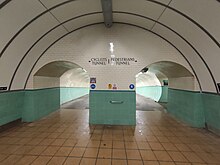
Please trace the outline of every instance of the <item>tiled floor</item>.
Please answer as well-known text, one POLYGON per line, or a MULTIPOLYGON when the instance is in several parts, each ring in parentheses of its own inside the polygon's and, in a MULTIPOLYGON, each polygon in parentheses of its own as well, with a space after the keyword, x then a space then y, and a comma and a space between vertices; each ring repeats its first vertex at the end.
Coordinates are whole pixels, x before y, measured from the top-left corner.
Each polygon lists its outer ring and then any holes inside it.
POLYGON ((78 164, 83 165, 158 165, 185 165, 220 164, 220 138, 206 131, 189 127, 173 119, 163 112, 157 111, 137 111, 137 123, 136 127, 132 126, 90 126, 88 123, 88 110, 71 110, 69 109, 56 112, 46 118, 36 122, 22 125, 1 133, 0 134, 0 164, 8 165, 13 164, 25 165, 26 164, 41 165, 45 164, 52 165, 74 165, 78 164))

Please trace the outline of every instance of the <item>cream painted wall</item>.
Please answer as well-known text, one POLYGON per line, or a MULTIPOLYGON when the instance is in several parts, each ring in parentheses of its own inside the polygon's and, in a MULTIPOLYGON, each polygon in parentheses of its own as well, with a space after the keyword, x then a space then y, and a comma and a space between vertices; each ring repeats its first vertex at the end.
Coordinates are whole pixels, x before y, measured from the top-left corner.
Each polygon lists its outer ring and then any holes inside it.
POLYGON ((169 88, 180 89, 187 90, 192 90, 190 91, 198 90, 195 87, 195 78, 193 77, 180 77, 178 78, 169 78, 169 88))
POLYGON ((43 57, 39 61, 33 71, 28 83, 28 88, 32 88, 33 74, 40 68, 46 64, 52 61, 63 60, 67 61, 71 61, 77 64, 86 69, 91 77, 97 77, 97 89, 107 89, 107 85, 110 83, 116 83, 119 89, 129 89, 129 83, 135 83, 135 75, 143 68, 147 66, 152 63, 160 61, 172 61, 181 64, 191 71, 190 67, 176 49, 172 47, 166 42, 160 38, 156 36, 151 33, 138 28, 125 25, 121 25, 115 24, 112 28, 108 29, 101 25, 91 26, 76 32, 64 38, 55 45, 49 49, 43 57), (97 66, 91 65, 88 61, 92 58, 110 57, 109 45, 110 41, 114 43, 115 47, 114 46, 115 52, 114 53, 116 57, 128 57, 137 59, 138 63, 133 63, 128 66, 97 66))
POLYGON ((60 79, 56 77, 50 77, 38 76, 34 76, 33 87, 35 89, 46 88, 59 87, 60 85, 60 79))
POLYGON ((161 82, 160 81, 156 76, 155 74, 151 72, 146 72, 148 73, 143 73, 143 74, 141 73, 137 75, 136 80, 136 85, 137 87, 148 86, 161 86, 161 82))
POLYGON ((88 74, 81 69, 83 68, 74 68, 76 69, 72 69, 64 73, 60 78, 60 87, 89 87, 89 83, 90 79, 88 74))

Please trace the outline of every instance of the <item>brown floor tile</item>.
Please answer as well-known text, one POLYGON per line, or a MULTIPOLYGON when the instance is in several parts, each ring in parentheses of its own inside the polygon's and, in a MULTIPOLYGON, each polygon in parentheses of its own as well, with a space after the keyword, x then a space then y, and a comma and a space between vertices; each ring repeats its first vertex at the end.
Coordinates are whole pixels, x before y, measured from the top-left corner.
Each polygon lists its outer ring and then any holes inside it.
POLYGON ((128 149, 138 149, 137 143, 135 142, 125 142, 125 148, 128 149))
POLYGON ((55 146, 49 146, 40 154, 46 156, 51 156, 55 155, 55 154, 59 149, 61 147, 55 146))
POLYGON ((42 138, 35 138, 31 139, 28 143, 25 144, 30 145, 37 145, 44 139, 42 138))
POLYGON ((80 165, 96 165, 96 159, 86 158, 82 158, 81 163, 80 161, 80 165))
POLYGON ((191 151, 191 150, 187 145, 183 144, 175 144, 175 145, 179 151, 191 151))
POLYGON ((69 156, 82 157, 84 153, 85 149, 85 148, 74 147, 70 154, 69 155, 69 156))
POLYGON ((55 139, 49 139, 47 138, 43 140, 38 144, 41 145, 46 145, 47 146, 51 144, 55 139))
POLYGON ((152 142, 158 142, 158 139, 154 136, 146 136, 147 141, 152 142))
POLYGON ((96 165, 111 165, 111 159, 97 159, 96 165))
POLYGON ((149 146, 148 142, 137 142, 138 148, 141 149, 151 149, 150 144, 149 146))
POLYGON ((122 160, 112 159, 112 165, 127 165, 127 160, 122 160))
POLYGON ((25 156, 21 158, 16 164, 17 165, 27 165, 32 163, 38 156, 25 156))
POLYGON ((175 165, 175 163, 173 162, 160 162, 159 161, 160 165, 175 165))
POLYGON ((99 147, 101 142, 98 140, 92 140, 88 143, 87 147, 98 148, 99 147))
POLYGON ((67 157, 53 157, 49 162, 47 165, 61 165, 65 162, 66 158, 67 157))
POLYGON ((179 151, 174 144, 170 143, 161 143, 165 150, 168 151, 179 151))
POLYGON ((196 153, 199 157, 207 163, 213 164, 211 163, 215 164, 219 163, 220 165, 220 160, 219 162, 220 159, 218 159, 211 154, 209 153, 196 153))
POLYGON ((86 147, 88 145, 89 141, 87 140, 79 140, 76 144, 75 146, 78 147, 86 147))
POLYGON ((113 141, 113 148, 115 148, 116 150, 116 148, 120 149, 124 149, 125 148, 125 144, 124 141, 113 141))
POLYGON ((69 139, 65 141, 63 145, 63 146, 70 147, 74 147, 77 142, 77 141, 73 139, 69 139))
POLYGON ((153 142, 149 142, 149 144, 152 150, 164 150, 163 146, 159 143, 153 142))
POLYGON ((128 165, 143 165, 143 162, 140 160, 128 160, 128 165))
POLYGON ((144 165, 159 165, 159 162, 157 161, 144 161, 144 165))
POLYGON ((113 157, 111 156, 112 150, 113 149, 103 149, 101 148, 99 149, 98 158, 103 159, 107 159, 113 157))
POLYGON ((171 157, 170 157, 166 151, 154 151, 154 153, 158 161, 172 161, 171 157))
POLYGON ((15 152, 17 152, 15 151, 22 147, 21 145, 8 145, 5 149, 0 151, 0 153, 5 154, 13 154, 15 152))
POLYGON ((162 143, 170 142, 168 138, 164 136, 157 136, 158 141, 162 143))
POLYGON ((35 146, 30 146, 26 145, 28 146, 25 145, 21 147, 14 152, 14 154, 19 155, 27 154, 28 153, 33 149, 34 149, 35 146))
POLYGON ((66 140, 67 139, 55 139, 51 144, 51 145, 56 146, 62 146, 66 140))
POLYGON ((185 157, 190 161, 188 162, 195 163, 203 163, 205 162, 194 153, 192 152, 182 152, 185 157))
POLYGON ((153 151, 149 150, 140 150, 141 156, 143 160, 157 160, 157 159, 154 154, 153 151))
POLYGON ((169 151, 168 153, 175 162, 188 162, 188 161, 183 155, 181 152, 169 151))
POLYGON ((56 152, 55 156, 68 156, 72 150, 74 148, 70 147, 63 147, 59 148, 60 149, 56 152))
POLYGON ((126 150, 127 158, 128 159, 133 159, 140 160, 141 158, 140 154, 138 150, 126 150))
POLYGON ((49 156, 39 156, 38 158, 34 160, 34 162, 30 165, 45 165, 53 158, 49 156))
POLYGON ((7 158, 8 156, 9 155, 1 154, 0 155, 0 162, 7 158))
POLYGON ((31 150, 29 150, 31 151, 26 154, 30 155, 39 155, 48 147, 44 146, 37 146, 35 147, 31 150))
POLYGON ((113 149, 112 154, 112 158, 115 159, 126 159, 126 150, 122 149, 113 149))
POLYGON ((83 156, 84 157, 92 158, 96 158, 98 154, 98 148, 86 148, 85 152, 83 156))
POLYGON ((68 157, 65 162, 64 165, 79 165, 80 163, 81 158, 68 157))
POLYGON ((11 155, 5 159, 1 162, 1 165, 10 165, 14 164, 19 161, 22 157, 21 155, 11 155))
POLYGON ((111 141, 101 141, 100 148, 112 148, 112 146, 113 142, 111 141))

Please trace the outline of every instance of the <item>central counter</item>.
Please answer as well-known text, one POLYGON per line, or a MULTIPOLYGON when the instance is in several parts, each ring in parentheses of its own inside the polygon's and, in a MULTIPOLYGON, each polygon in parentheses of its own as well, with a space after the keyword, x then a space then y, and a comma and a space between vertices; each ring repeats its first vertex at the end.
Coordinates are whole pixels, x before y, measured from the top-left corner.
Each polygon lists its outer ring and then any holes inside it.
POLYGON ((96 124, 115 125, 136 125, 136 92, 132 90, 133 91, 117 90, 90 90, 89 99, 89 123, 92 124, 96 124))

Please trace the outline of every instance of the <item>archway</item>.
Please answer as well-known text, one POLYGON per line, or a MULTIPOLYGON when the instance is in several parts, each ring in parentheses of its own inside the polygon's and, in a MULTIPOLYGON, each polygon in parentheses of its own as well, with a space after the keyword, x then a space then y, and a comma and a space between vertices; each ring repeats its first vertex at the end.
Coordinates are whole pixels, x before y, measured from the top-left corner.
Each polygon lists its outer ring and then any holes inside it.
POLYGON ((33 86, 35 89, 46 88, 59 88, 60 90, 60 103, 61 105, 72 100, 76 99, 89 94, 89 75, 87 71, 78 65, 72 62, 66 61, 55 61, 47 64, 40 68, 34 75, 33 82, 33 86))
POLYGON ((140 71, 136 76, 136 90, 137 94, 141 95, 154 101, 164 105, 168 102, 168 89, 170 88, 174 89, 187 90, 191 90, 193 91, 199 89, 197 81, 192 73, 187 69, 183 66, 177 63, 169 61, 161 61, 159 62, 153 63, 147 66, 140 71))

